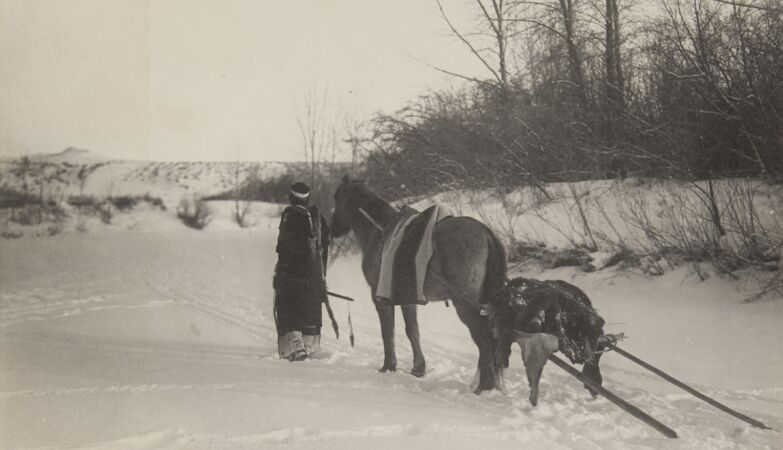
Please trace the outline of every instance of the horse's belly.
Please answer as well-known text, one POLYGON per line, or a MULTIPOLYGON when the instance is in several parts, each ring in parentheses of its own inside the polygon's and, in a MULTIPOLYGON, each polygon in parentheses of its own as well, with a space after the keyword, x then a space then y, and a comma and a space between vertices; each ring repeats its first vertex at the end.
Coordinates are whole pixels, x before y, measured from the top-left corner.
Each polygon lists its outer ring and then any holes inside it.
POLYGON ((434 302, 443 301, 451 299, 452 295, 448 287, 443 284, 444 278, 438 274, 442 274, 442 265, 440 260, 440 256, 436 248, 428 265, 428 267, 423 288, 425 297, 427 298, 428 302, 434 302))
POLYGON ((432 276, 428 275, 424 285, 424 294, 428 302, 434 302, 443 301, 451 299, 451 296, 448 290, 440 283, 432 280, 432 276))

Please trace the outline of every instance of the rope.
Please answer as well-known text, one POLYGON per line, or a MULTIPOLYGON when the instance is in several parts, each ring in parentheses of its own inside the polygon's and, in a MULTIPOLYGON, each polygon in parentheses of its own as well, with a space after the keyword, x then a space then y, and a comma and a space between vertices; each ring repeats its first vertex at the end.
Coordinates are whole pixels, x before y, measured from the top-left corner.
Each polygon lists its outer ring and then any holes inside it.
POLYGON ((378 230, 382 232, 383 231, 383 227, 362 208, 360 206, 358 209, 361 214, 370 221, 371 224, 375 226, 378 230))

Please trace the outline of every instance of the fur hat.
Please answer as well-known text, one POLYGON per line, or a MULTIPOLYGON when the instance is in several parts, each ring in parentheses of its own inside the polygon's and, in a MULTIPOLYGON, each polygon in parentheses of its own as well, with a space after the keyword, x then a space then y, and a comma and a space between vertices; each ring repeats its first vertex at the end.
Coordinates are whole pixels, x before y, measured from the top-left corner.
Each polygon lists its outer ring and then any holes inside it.
POLYGON ((290 203, 295 205, 299 204, 301 205, 305 205, 309 202, 310 189, 308 185, 302 182, 296 182, 291 186, 289 194, 289 199, 290 203))

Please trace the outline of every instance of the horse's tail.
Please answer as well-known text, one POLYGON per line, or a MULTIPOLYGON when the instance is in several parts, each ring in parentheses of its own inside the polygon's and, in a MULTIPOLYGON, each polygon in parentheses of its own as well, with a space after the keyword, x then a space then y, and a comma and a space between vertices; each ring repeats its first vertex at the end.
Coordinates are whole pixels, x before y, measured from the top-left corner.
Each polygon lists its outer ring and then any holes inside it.
POLYGON ((489 254, 487 260, 487 265, 482 292, 482 302, 487 302, 492 294, 498 290, 504 287, 507 281, 507 255, 505 247, 493 231, 485 225, 488 236, 488 242, 489 254))

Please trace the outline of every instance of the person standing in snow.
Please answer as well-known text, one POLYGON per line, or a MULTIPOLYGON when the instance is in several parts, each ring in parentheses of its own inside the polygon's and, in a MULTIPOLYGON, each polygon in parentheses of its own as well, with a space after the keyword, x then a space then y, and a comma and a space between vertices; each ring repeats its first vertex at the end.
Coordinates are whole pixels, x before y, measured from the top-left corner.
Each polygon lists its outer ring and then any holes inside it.
POLYGON ((273 282, 275 292, 274 309, 278 335, 278 349, 280 358, 295 361, 305 360, 320 349, 320 333, 322 322, 322 310, 321 305, 326 299, 326 287, 325 276, 328 257, 329 233, 328 224, 315 205, 309 206, 310 189, 305 183, 298 182, 292 185, 288 196, 290 204, 282 213, 276 250, 278 257, 273 282))

